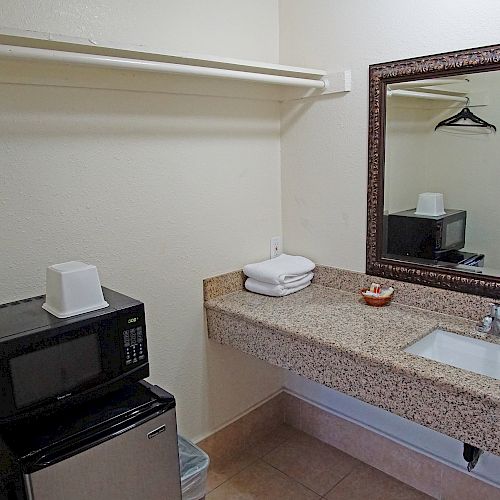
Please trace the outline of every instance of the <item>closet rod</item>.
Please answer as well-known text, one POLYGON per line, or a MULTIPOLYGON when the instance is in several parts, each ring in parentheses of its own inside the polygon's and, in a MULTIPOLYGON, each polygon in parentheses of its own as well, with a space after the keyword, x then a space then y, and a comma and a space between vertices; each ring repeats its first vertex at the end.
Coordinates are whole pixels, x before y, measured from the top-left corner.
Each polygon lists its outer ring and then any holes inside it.
POLYGON ((10 58, 20 60, 41 61, 102 67, 129 70, 134 70, 151 72, 231 79, 280 85, 314 88, 319 89, 326 89, 327 81, 266 74, 206 67, 185 65, 156 61, 91 54, 28 47, 5 45, 0 45, 0 58, 10 58))
POLYGON ((390 83, 390 87, 392 90, 399 89, 412 89, 433 86, 451 85, 458 84, 468 84, 469 80, 465 78, 439 78, 435 79, 421 80, 416 80, 405 82, 390 83))
POLYGON ((388 89, 387 94, 389 96, 393 96, 408 97, 425 99, 434 100, 450 100, 452 101, 468 103, 469 101, 468 97, 441 94, 422 92, 413 91, 407 90, 394 90, 388 89))

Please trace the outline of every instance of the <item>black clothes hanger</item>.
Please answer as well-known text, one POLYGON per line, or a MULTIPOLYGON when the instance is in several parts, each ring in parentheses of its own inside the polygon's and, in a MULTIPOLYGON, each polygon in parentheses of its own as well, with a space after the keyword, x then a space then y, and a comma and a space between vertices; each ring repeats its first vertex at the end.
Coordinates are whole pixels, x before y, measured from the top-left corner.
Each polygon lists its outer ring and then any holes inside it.
POLYGON ((470 111, 469 107, 464 107, 460 112, 440 122, 436 125, 435 130, 439 128, 444 126, 451 127, 478 127, 489 128, 496 132, 496 126, 487 122, 476 115, 470 111), (457 123, 461 120, 470 120, 475 124, 465 123, 457 123))

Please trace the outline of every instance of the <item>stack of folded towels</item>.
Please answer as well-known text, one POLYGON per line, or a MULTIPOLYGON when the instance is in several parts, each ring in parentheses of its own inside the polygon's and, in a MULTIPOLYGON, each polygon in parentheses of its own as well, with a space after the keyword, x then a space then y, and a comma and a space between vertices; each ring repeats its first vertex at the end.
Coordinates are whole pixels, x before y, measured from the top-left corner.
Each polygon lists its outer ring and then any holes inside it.
POLYGON ((257 263, 246 265, 243 270, 245 275, 248 277, 245 283, 245 288, 250 291, 260 294, 272 296, 284 296, 298 291, 310 285, 314 275, 312 272, 316 265, 310 260, 304 257, 282 254, 276 258, 257 263))

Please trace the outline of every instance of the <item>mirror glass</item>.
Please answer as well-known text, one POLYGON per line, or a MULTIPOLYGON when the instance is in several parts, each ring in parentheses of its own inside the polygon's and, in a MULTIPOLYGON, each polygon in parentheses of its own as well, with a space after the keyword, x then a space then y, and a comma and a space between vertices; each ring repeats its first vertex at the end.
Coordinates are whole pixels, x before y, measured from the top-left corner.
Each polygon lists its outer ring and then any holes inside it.
POLYGON ((500 127, 500 71, 494 71, 441 78, 388 84, 386 91, 386 115, 384 185, 383 257, 406 262, 500 277, 500 131, 495 133, 495 126, 500 127))

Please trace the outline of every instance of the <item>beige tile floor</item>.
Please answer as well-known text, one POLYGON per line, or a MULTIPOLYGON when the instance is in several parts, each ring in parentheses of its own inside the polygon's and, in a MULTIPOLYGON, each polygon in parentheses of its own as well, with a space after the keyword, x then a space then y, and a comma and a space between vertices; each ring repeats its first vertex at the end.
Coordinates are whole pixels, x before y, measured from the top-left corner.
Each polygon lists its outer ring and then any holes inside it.
POLYGON ((409 486, 310 436, 284 425, 269 437, 231 460, 212 460, 208 476, 208 491, 207 500, 307 500, 321 499, 332 500, 422 500, 431 498, 409 486))

